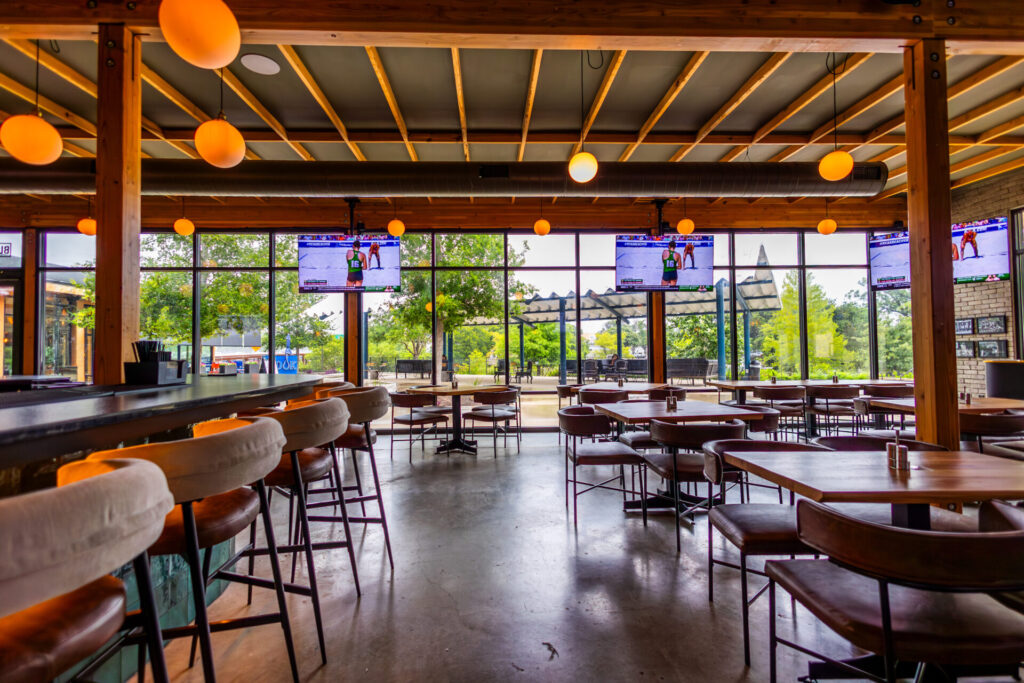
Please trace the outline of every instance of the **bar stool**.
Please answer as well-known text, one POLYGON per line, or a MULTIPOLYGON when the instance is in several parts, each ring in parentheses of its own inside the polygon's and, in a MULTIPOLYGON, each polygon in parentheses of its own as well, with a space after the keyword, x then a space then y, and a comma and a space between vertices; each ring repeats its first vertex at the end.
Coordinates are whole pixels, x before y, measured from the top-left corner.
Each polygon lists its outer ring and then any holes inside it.
MULTIPOLYGON (((332 447, 351 450, 358 483, 358 452, 364 452, 368 454, 374 485, 373 493, 364 494, 359 483, 356 487, 341 487, 342 495, 345 490, 357 490, 356 497, 343 497, 342 517, 319 515, 309 516, 311 522, 332 522, 343 521, 347 529, 349 524, 381 524, 389 561, 393 571, 394 562, 381 487, 375 460, 374 445, 376 441, 376 433, 371 427, 372 422, 386 415, 391 407, 389 392, 382 386, 368 388, 357 388, 331 392, 331 396, 343 400, 349 409, 349 428, 333 442, 332 447), (360 503, 363 515, 358 517, 347 516, 346 505, 360 503), (369 518, 366 514, 365 503, 376 501, 379 516, 369 518)), ((355 576, 355 566, 353 557, 353 572, 355 576)), ((350 555, 352 550, 349 544, 350 555)))
POLYGON ((258 586, 275 589, 279 609, 277 613, 218 621, 216 631, 233 630, 271 623, 281 623, 294 681, 298 681, 298 671, 278 558, 272 543, 273 527, 264 479, 280 459, 280 451, 285 439, 278 424, 264 418, 236 418, 196 424, 193 430, 195 438, 149 444, 93 453, 87 458, 87 462, 103 462, 111 459, 132 458, 151 462, 163 470, 176 505, 164 520, 163 531, 149 550, 150 555, 182 555, 189 565, 196 625, 162 630, 163 638, 197 637, 202 659, 204 681, 216 681, 211 640, 211 628, 206 607, 206 586, 217 578, 251 584, 253 580, 229 570, 246 554, 244 549, 211 573, 210 566, 213 546, 233 538, 252 524, 262 512, 267 538, 271 541, 270 562, 274 578, 273 582, 259 581, 258 586), (255 483, 256 491, 248 487, 255 483))
MULTIPOLYGON (((701 452, 705 442, 723 439, 743 439, 745 424, 739 420, 717 423, 701 423, 675 424, 655 419, 651 423, 651 437, 666 449, 666 453, 642 454, 648 467, 664 479, 670 481, 673 495, 677 553, 681 551, 679 499, 678 483, 682 482, 693 483, 704 481, 704 457, 695 453, 701 452), (680 450, 694 452, 680 454, 680 450)), ((708 498, 691 506, 682 514, 692 515, 697 509, 705 506, 710 510, 712 495, 711 484, 708 483, 708 498)), ((740 481, 739 473, 726 473, 729 480, 740 481)))
POLYGON ((313 608, 322 660, 326 664, 326 651, 313 551, 343 548, 349 549, 350 561, 355 568, 354 555, 350 548, 351 538, 350 529, 344 528, 345 539, 314 544, 310 531, 306 491, 309 482, 327 478, 337 461, 326 447, 348 430, 349 411, 344 401, 337 398, 325 398, 292 404, 282 411, 268 413, 267 417, 279 423, 285 438, 283 449, 279 449, 279 464, 266 477, 267 484, 287 491, 296 507, 297 537, 295 542, 277 550, 292 553, 303 552, 306 560, 310 595, 313 608))
MULTIPOLYGON (((57 487, 0 500, 0 597, 0 681, 6 683, 53 680, 85 658, 97 653, 120 631, 141 626, 145 632, 154 678, 160 683, 168 682, 156 605, 146 549, 159 537, 166 514, 175 506, 162 471, 153 464, 129 460, 111 460, 104 463, 76 462, 60 467, 57 487), (130 561, 133 565, 139 590, 141 612, 136 615, 126 615, 125 583, 108 575, 130 561)), ((146 660, 140 643, 140 661, 146 660)))
MULTIPOLYGON (((477 392, 473 394, 474 401, 480 404, 484 408, 479 410, 474 409, 464 413, 462 420, 470 422, 483 422, 492 424, 492 434, 494 454, 497 455, 497 442, 498 424, 503 423, 504 444, 507 448, 507 439, 510 422, 516 420, 516 413, 506 408, 509 404, 514 404, 518 393, 513 389, 502 391, 477 392)), ((518 438, 516 436, 517 452, 519 452, 518 438)))

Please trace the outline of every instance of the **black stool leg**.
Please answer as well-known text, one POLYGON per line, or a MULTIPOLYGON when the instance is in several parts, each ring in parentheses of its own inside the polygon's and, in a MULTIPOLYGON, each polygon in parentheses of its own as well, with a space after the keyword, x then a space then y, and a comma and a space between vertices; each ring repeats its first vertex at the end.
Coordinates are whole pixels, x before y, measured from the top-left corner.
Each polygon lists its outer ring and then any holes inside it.
POLYGON ((747 568, 747 558, 745 553, 740 553, 741 579, 742 607, 742 616, 744 655, 745 666, 750 667, 749 625, 748 579, 747 568))
POLYGON ((205 683, 214 683, 216 679, 213 662, 213 655, 209 621, 206 608, 205 581, 201 573, 198 537, 192 502, 184 502, 182 507, 186 546, 186 558, 189 564, 193 596, 204 676, 205 683))
POLYGON ((348 553, 354 581, 354 585, 357 592, 357 596, 361 596, 361 590, 358 575, 356 560, 354 552, 354 545, 347 511, 347 507, 344 502, 343 480, 344 479, 335 447, 332 443, 329 448, 334 460, 335 476, 337 480, 337 499, 340 503, 340 512, 342 520, 345 538, 347 542, 346 549, 348 553))
POLYGON ((281 572, 275 541, 268 497, 264 482, 261 480, 257 482, 257 490, 260 500, 261 513, 265 529, 269 556, 281 620, 281 624, 288 654, 293 680, 297 683, 299 679, 296 656, 292 636, 281 572))
MULTIPOLYGON (((140 604, 153 676, 155 683, 167 683, 169 679, 166 666, 155 595, 151 578, 148 555, 142 553, 134 558, 133 563, 138 589, 140 604)), ((144 669, 140 668, 139 677, 142 681, 144 669)))
POLYGON ((305 485, 302 479, 297 451, 292 451, 291 456, 294 475, 294 494, 296 498, 297 514, 301 528, 302 543, 306 557, 308 576, 320 649, 323 663, 326 664, 326 652, 322 618, 318 591, 312 545, 305 494, 305 485))
MULTIPOLYGON (((256 521, 254 520, 250 527, 250 535, 249 544, 250 548, 255 548, 256 534, 256 521)), ((255 553, 250 553, 248 560, 248 575, 253 577, 255 566, 255 553)), ((252 604, 253 585, 249 585, 247 588, 247 606, 252 604)))
MULTIPOLYGON (((204 589, 208 584, 208 579, 210 571, 210 567, 212 556, 212 549, 208 548, 200 552, 203 556, 203 565, 202 574, 204 589)), ((193 635, 190 649, 189 662, 189 668, 193 667, 198 639, 198 635, 193 635)))
POLYGON ((375 488, 375 493, 379 510, 390 566, 393 572, 394 566, 392 549, 389 532, 378 473, 375 462, 375 457, 373 444, 371 438, 369 423, 364 423, 364 431, 375 488))

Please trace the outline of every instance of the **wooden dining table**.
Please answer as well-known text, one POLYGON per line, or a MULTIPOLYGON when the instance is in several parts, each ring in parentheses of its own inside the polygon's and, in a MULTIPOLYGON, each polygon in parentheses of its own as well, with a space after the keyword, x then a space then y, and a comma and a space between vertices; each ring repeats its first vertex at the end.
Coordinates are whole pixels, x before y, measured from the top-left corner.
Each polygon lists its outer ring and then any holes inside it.
POLYGON ((410 393, 450 397, 452 402, 452 437, 446 441, 441 441, 436 450, 437 453, 448 453, 459 451, 471 454, 477 453, 475 440, 464 439, 463 435, 461 417, 461 397, 481 392, 505 391, 508 387, 501 385, 467 386, 454 387, 450 384, 443 385, 415 386, 406 390, 410 393))
MULTIPOLYGON (((747 421, 762 419, 763 414, 738 407, 695 400, 678 400, 676 410, 668 410, 666 401, 651 401, 606 403, 594 405, 595 410, 617 421, 620 435, 624 425, 646 424, 655 419, 678 424, 689 422, 717 422, 737 419, 747 421)), ((673 491, 661 490, 646 500, 646 507, 656 509, 670 508, 675 505, 673 491)), ((704 499, 681 492, 678 491, 679 509, 684 510, 704 499)), ((639 509, 642 503, 638 499, 625 502, 626 509, 639 509)))
MULTIPOLYGON (((977 414, 996 413, 1011 410, 1024 410, 1024 400, 992 397, 978 397, 972 399, 971 403, 960 401, 958 410, 962 414, 977 414)), ((911 414, 915 412, 916 403, 914 398, 874 398, 869 400, 870 406, 911 414)))
POLYGON ((670 386, 663 383, 623 382, 621 387, 617 382, 607 381, 573 387, 570 388, 570 394, 577 394, 580 389, 610 391, 624 391, 634 394, 646 394, 655 389, 667 388, 670 386))
POLYGON ((723 456, 726 463, 820 503, 886 503, 891 506, 893 525, 918 529, 930 529, 930 504, 963 503, 996 499, 1024 499, 1024 462, 966 451, 911 451, 909 455, 911 470, 894 470, 889 468, 885 451, 827 452, 801 451, 756 451, 734 452, 726 451, 723 456))

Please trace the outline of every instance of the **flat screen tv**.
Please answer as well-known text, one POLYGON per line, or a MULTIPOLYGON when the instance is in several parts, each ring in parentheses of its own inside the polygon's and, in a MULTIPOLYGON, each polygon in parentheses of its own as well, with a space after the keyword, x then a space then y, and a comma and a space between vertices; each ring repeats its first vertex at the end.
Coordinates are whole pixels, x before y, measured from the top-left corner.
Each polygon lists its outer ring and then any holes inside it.
POLYGON ((1006 217, 997 217, 952 225, 952 251, 954 278, 955 283, 984 282, 1010 279, 1010 271, 1008 221, 1006 217))
POLYGON ((401 258, 399 238, 383 235, 299 235, 298 242, 299 291, 305 293, 356 292, 399 292, 401 281, 401 258))
POLYGON ((713 287, 714 273, 714 237, 710 235, 671 235, 659 236, 637 235, 618 235, 616 239, 616 291, 706 291, 713 287))
POLYGON ((909 235, 907 231, 902 231, 871 236, 869 242, 869 265, 871 285, 873 289, 878 290, 906 288, 910 286, 910 262, 909 235))
MULTIPOLYGON (((954 283, 964 283, 1009 280, 1010 274, 1008 221, 1005 216, 952 225, 950 251, 953 264, 954 283)), ((869 244, 871 287, 877 290, 910 287, 910 263, 909 232, 903 231, 871 236, 869 244)))

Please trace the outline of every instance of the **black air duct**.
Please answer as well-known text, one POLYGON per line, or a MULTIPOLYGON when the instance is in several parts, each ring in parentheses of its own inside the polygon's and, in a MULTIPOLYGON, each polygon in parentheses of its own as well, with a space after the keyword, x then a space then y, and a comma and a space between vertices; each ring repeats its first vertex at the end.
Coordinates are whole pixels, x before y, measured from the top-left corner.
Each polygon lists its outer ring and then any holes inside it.
MULTIPOLYGON (((523 162, 506 164, 451 162, 346 162, 248 161, 224 171, 197 160, 142 160, 142 194, 147 195, 302 197, 524 197, 552 196, 567 197, 717 197, 874 196, 884 188, 889 170, 883 163, 858 163, 847 179, 833 183, 820 178, 816 163, 680 163, 602 162, 596 179, 583 185, 569 179, 566 162, 523 162)), ((0 194, 88 194, 95 191, 94 161, 87 159, 62 159, 47 167, 33 168, 9 158, 0 160, 0 194)))

